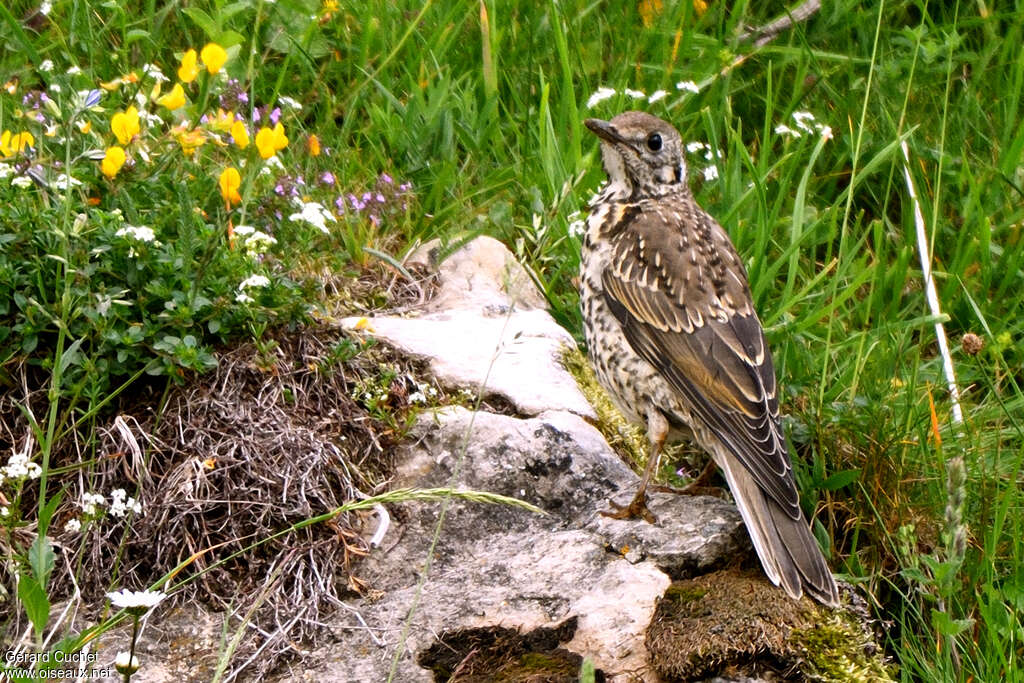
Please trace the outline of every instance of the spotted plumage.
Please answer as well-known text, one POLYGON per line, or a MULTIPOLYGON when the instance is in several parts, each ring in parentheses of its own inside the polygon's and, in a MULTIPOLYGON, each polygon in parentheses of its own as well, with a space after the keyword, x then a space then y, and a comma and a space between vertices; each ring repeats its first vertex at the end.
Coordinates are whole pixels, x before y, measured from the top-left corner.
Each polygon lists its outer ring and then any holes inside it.
POLYGON ((587 120, 585 125, 599 137, 608 183, 592 205, 581 253, 580 295, 588 349, 599 379, 623 413, 646 426, 653 450, 639 490, 631 503, 610 516, 653 519, 646 507, 645 489, 665 439, 672 433, 685 433, 703 447, 722 470, 768 577, 795 599, 806 593, 827 605, 838 603, 837 587, 803 515, 780 422, 776 380, 771 355, 753 305, 745 269, 725 230, 696 204, 688 187, 681 138, 669 123, 642 112, 626 112, 609 121, 587 120))

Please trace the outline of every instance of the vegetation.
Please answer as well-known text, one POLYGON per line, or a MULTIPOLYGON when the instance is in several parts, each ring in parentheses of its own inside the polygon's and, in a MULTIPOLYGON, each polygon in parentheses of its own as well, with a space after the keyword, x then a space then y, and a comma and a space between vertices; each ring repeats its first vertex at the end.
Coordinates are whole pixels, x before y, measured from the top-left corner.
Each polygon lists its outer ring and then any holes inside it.
MULTIPOLYGON (((269 344, 269 332, 337 309, 337 289, 353 311, 380 296, 355 297, 345 285, 384 263, 393 267, 418 241, 437 236, 453 245, 482 232, 504 240, 529 267, 561 323, 580 333, 576 293, 580 215, 602 178, 597 148, 581 121, 639 107, 673 121, 691 145, 690 178, 699 202, 724 224, 747 262, 759 311, 774 349, 803 498, 838 571, 869 594, 904 680, 1013 680, 1024 656, 1023 388, 1024 170, 1022 2, 838 1, 761 48, 737 36, 783 12, 786 3, 639 0, 547 3, 446 0, 390 3, 245 0, 148 3, 13 0, 0 8, 0 321, 0 454, 0 545, 5 561, 0 592, 7 624, 26 614, 40 637, 48 621, 55 559, 49 536, 73 548, 80 530, 113 518, 113 500, 100 511, 80 499, 98 465, 101 418, 116 401, 145 385, 155 395, 215 366, 224 344, 269 344), (907 172, 919 198, 942 317, 926 304, 907 172), (964 421, 957 422, 934 332, 941 321, 950 340, 964 421)), ((131 519, 133 498, 121 491, 118 520, 131 519)))

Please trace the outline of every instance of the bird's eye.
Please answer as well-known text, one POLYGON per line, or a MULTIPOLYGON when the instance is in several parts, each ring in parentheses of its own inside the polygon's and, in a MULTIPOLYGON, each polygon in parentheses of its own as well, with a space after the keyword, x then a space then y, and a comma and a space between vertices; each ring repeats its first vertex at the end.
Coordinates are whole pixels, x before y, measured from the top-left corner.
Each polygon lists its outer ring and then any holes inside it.
POLYGON ((659 151, 662 147, 662 139, 659 133, 653 133, 648 136, 646 143, 649 149, 653 152, 659 151))

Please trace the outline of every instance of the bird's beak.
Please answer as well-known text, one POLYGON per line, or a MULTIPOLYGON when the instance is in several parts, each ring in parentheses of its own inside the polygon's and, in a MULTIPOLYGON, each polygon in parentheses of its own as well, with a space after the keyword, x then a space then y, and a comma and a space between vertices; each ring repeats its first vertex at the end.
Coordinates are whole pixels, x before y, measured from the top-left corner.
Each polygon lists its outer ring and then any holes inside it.
POLYGON ((626 144, 626 140, 621 136, 610 122, 593 118, 584 120, 586 127, 603 140, 612 143, 626 144))

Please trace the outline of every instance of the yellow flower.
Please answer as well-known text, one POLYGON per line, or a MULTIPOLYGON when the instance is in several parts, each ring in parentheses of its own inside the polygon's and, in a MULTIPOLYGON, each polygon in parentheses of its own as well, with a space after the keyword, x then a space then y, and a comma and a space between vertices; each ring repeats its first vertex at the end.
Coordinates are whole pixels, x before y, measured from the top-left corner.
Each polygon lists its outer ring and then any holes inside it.
POLYGON ((178 126, 171 131, 181 147, 183 152, 187 156, 191 156, 195 150, 205 144, 206 140, 204 133, 201 129, 188 130, 182 126, 178 126))
POLYGON ((255 142, 260 154, 263 159, 268 159, 287 146, 289 141, 284 132, 283 124, 277 123, 273 129, 264 126, 257 132, 255 142))
POLYGON ((115 177, 126 161, 126 155, 124 149, 118 145, 107 148, 104 158, 101 163, 101 170, 103 174, 109 178, 115 177))
POLYGON ((288 144, 289 140, 285 135, 283 126, 281 123, 277 123, 273 129, 273 143, 275 151, 279 151, 285 148, 288 144))
POLYGON ((178 79, 184 83, 191 83, 197 76, 199 71, 197 64, 197 54, 194 49, 190 49, 184 53, 181 61, 181 65, 178 71, 178 79))
POLYGON ((240 149, 244 149, 249 145, 250 139, 248 132, 243 121, 237 119, 232 125, 230 133, 235 143, 240 149))
POLYGON ((76 125, 82 134, 88 134, 92 129, 92 125, 91 121, 78 121, 76 125))
POLYGON ((27 147, 35 147, 35 140, 32 134, 26 131, 21 133, 13 134, 7 129, 0 136, 0 154, 6 158, 22 152, 27 147))
POLYGON ((186 104, 186 99, 182 85, 177 82, 169 92, 156 100, 158 104, 172 111, 182 107, 186 104))
POLYGON ((219 176, 219 184, 221 195, 229 205, 241 203, 242 198, 238 191, 241 185, 241 179, 239 171, 233 167, 226 167, 219 176))
POLYGON ((318 138, 315 134, 311 134, 308 138, 307 142, 308 150, 310 155, 315 157, 321 155, 321 147, 320 142, 318 138))
POLYGON ((201 58, 208 71, 211 75, 219 72, 227 60, 227 54, 223 47, 215 43, 208 43, 201 51, 201 58))
POLYGON ((217 113, 212 119, 212 121, 207 125, 214 130, 222 132, 230 132, 231 129, 235 120, 235 114, 232 112, 226 112, 219 107, 217 113))
POLYGON ((139 115, 135 106, 130 106, 127 110, 115 114, 111 120, 111 129, 117 138, 121 145, 127 145, 140 131, 139 115))

